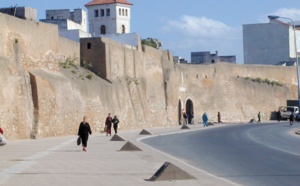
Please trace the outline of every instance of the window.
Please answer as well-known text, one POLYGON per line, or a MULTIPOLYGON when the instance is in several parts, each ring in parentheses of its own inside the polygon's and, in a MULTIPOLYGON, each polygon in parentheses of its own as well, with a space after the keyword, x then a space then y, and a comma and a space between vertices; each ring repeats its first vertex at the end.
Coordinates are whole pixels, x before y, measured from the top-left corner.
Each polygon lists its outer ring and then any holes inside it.
POLYGON ((110 16, 110 9, 106 9, 106 16, 110 16))
POLYGON ((122 16, 124 16, 124 9, 122 9, 122 16))
POLYGON ((89 41, 87 44, 87 49, 91 49, 91 43, 89 41))
POLYGON ((101 17, 104 17, 105 13, 104 15, 104 9, 101 9, 101 17))
POLYGON ((119 15, 121 15, 121 8, 119 8, 119 15))
POLYGON ((125 11, 125 15, 128 16, 128 10, 126 9, 125 11))
POLYGON ((98 10, 94 10, 94 15, 95 17, 99 17, 99 11, 98 10))

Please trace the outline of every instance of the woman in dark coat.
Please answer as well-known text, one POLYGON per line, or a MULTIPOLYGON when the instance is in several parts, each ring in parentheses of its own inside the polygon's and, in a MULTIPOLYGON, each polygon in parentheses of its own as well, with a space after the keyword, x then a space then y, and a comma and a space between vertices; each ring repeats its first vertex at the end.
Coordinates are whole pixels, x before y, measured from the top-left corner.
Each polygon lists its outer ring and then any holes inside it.
POLYGON ((78 134, 80 137, 82 141, 83 151, 86 151, 87 143, 89 135, 90 134, 92 134, 89 123, 86 121, 87 117, 85 116, 84 115, 83 120, 80 124, 78 132, 78 134))
POLYGON ((111 137, 111 133, 112 119, 110 112, 107 117, 105 123, 106 131, 106 135, 107 137, 109 133, 111 137))

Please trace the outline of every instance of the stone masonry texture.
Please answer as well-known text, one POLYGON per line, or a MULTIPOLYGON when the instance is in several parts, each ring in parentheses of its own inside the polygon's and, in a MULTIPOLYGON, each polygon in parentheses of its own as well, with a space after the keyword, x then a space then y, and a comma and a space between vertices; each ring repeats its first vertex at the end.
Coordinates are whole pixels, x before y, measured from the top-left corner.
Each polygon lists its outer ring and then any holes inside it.
POLYGON ((217 112, 221 111, 223 122, 247 122, 256 117, 258 112, 262 112, 262 120, 270 120, 273 111, 278 110, 279 106, 286 105, 287 99, 297 99, 297 80, 295 67, 262 66, 256 65, 243 65, 220 63, 207 65, 173 64, 170 52, 155 49, 151 47, 143 46, 130 47, 104 38, 96 38, 87 41, 99 46, 88 52, 83 39, 81 44, 59 37, 57 26, 33 21, 20 19, 0 13, 0 45, 0 84, 0 124, 9 140, 37 138, 76 134, 80 122, 83 116, 87 116, 93 132, 102 132, 107 113, 118 116, 120 121, 120 130, 131 129, 141 129, 160 126, 178 125, 181 115, 181 109, 185 107, 188 100, 192 103, 196 123, 200 122, 203 112, 207 113, 211 122, 217 121, 217 112), (283 83, 283 86, 274 86, 245 79, 245 77, 266 79, 283 83), (92 63, 92 71, 79 67, 81 63, 92 63), (59 64, 69 60, 74 64, 63 69, 59 64))

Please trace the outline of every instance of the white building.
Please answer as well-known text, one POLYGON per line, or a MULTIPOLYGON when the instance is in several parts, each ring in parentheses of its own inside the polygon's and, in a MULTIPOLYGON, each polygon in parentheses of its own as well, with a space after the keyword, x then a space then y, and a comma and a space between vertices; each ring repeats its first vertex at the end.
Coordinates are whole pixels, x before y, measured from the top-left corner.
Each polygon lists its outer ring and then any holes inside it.
POLYGON ((130 25, 131 13, 130 11, 133 4, 124 0, 94 0, 84 5, 87 9, 88 13, 89 25, 89 31, 92 36, 97 36, 109 34, 121 34, 130 33, 130 25))
POLYGON ((87 13, 85 10, 81 9, 76 9, 72 12, 71 12, 67 9, 60 9, 56 10, 46 10, 46 19, 39 20, 42 22, 54 24, 58 25, 59 33, 60 36, 63 37, 79 42, 79 39, 84 37, 88 37, 92 36, 88 33, 87 26, 87 13))
MULTIPOLYGON (((243 25, 243 38, 244 60, 244 64, 256 64, 275 65, 285 63, 285 62, 290 63, 295 61, 295 44, 293 25, 290 23, 286 23, 276 19, 269 22, 270 23, 252 24, 243 25)), ((297 51, 299 57, 300 41, 300 24, 296 24, 297 51)))
POLYGON ((235 63, 236 63, 236 56, 232 55, 224 56, 219 56, 217 50, 215 54, 213 54, 208 51, 201 51, 199 52, 191 52, 191 63, 194 64, 212 64, 220 62, 235 63))

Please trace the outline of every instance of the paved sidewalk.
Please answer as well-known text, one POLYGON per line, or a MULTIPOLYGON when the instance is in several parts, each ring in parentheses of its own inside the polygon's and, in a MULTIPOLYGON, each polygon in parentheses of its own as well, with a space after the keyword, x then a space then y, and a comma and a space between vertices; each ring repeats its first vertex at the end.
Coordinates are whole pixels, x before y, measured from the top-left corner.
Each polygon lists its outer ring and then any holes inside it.
MULTIPOLYGON (((0 185, 18 186, 20 185, 41 186, 55 185, 58 186, 96 185, 115 186, 156 185, 163 186, 168 185, 177 186, 187 185, 191 186, 195 185, 216 186, 229 186, 234 184, 221 178, 218 178, 179 160, 157 151, 139 141, 139 139, 145 137, 145 135, 139 135, 141 130, 134 130, 124 131, 120 130, 119 135, 130 142, 139 147, 143 151, 118 151, 125 145, 126 141, 110 141, 111 137, 108 137, 103 134, 92 134, 88 142, 87 152, 83 152, 81 147, 76 145, 77 135, 70 136, 31 140, 24 140, 8 142, 6 146, 0 147, 0 185), (146 181, 162 166, 164 162, 170 162, 196 178, 195 180, 146 181)), ((193 130, 208 130, 213 127, 204 128, 198 124, 196 125, 187 125, 192 129, 181 129, 181 126, 155 128, 145 129, 153 134, 150 136, 161 135, 177 132, 187 132, 193 130)), ((220 127, 223 125, 217 125, 216 127, 220 127)))

